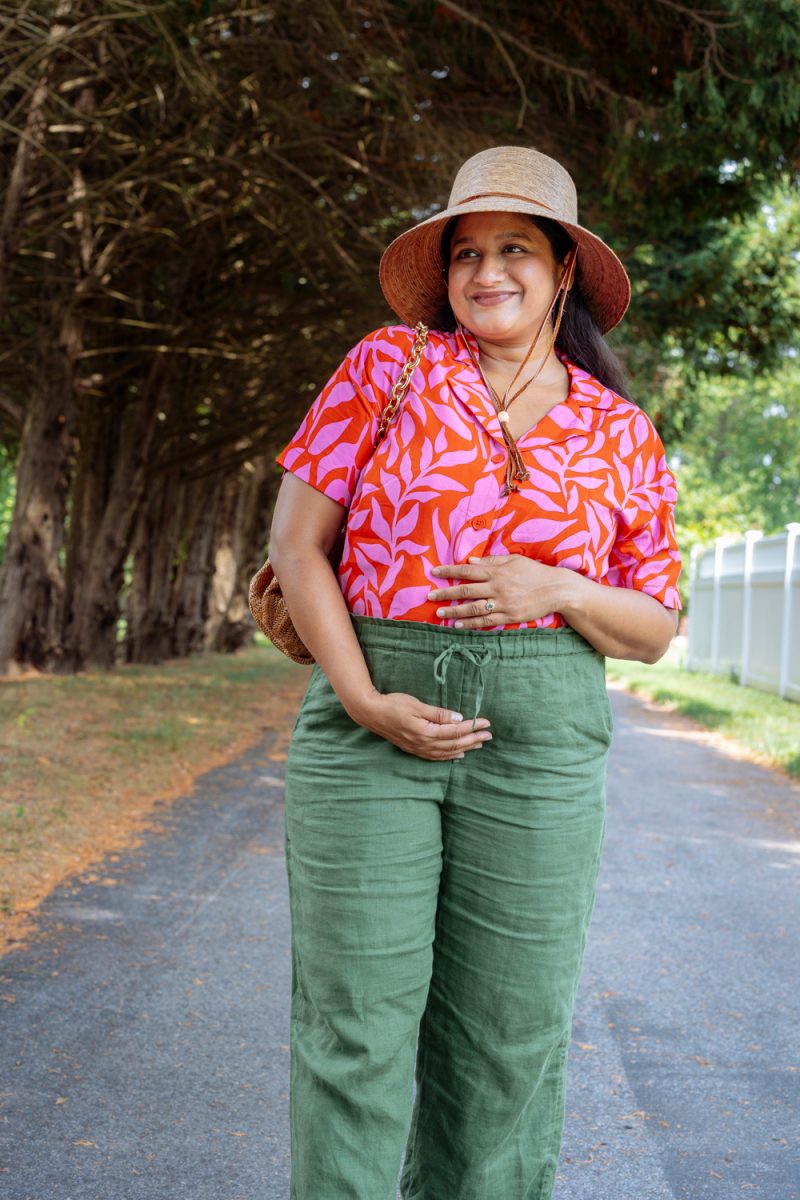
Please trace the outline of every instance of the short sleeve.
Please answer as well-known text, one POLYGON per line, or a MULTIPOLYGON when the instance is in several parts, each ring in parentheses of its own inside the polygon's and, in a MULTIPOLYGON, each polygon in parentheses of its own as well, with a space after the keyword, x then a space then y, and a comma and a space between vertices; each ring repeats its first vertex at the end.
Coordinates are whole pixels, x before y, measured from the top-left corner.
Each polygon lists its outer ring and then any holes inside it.
POLYGON ((353 347, 318 395, 293 438, 277 457, 278 463, 293 474, 343 506, 349 509, 359 475, 372 455, 381 415, 413 344, 414 331, 405 326, 393 326, 376 330, 353 347))
POLYGON ((663 446, 655 428, 645 414, 639 412, 636 424, 643 434, 623 469, 627 479, 627 492, 624 506, 617 514, 618 521, 617 536, 609 556, 608 572, 604 581, 611 585, 638 589, 654 597, 667 607, 680 610, 682 606, 677 586, 682 567, 675 529, 674 510, 677 497, 676 481, 667 464, 663 446))

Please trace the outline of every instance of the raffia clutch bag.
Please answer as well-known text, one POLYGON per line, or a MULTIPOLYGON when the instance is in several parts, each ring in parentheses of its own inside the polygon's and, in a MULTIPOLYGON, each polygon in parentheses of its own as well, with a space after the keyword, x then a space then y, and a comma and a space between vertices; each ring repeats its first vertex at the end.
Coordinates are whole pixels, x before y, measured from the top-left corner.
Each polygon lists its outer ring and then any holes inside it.
MULTIPOLYGON (((294 661, 304 665, 312 664, 314 659, 295 629, 278 581, 268 558, 250 581, 248 599, 251 613, 257 624, 274 646, 294 661)), ((372 452, 374 453, 395 417, 409 386, 411 377, 418 364, 428 336, 428 328, 420 322, 416 327, 416 337, 403 369, 392 389, 390 397, 382 414, 372 452)), ((341 559, 345 533, 344 526, 330 556, 332 565, 336 570, 341 559)))

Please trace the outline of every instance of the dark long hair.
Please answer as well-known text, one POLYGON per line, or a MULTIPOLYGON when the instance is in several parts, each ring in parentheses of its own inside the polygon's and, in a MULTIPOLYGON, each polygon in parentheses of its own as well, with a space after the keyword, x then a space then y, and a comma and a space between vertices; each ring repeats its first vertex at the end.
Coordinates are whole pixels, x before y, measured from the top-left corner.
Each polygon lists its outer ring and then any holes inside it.
MULTIPOLYGON (((622 362, 605 340, 587 307, 576 282, 569 294, 555 344, 570 360, 596 378, 605 386, 627 399, 630 399, 628 376, 622 362)), ((552 219, 530 215, 528 217, 547 237, 557 263, 563 261, 573 244, 572 238, 560 224, 552 219)), ((448 270, 453 233, 458 218, 452 218, 446 225, 442 235, 441 244, 445 278, 448 270)), ((443 329, 454 331, 457 325, 449 303, 445 300, 445 310, 440 324, 443 329)))

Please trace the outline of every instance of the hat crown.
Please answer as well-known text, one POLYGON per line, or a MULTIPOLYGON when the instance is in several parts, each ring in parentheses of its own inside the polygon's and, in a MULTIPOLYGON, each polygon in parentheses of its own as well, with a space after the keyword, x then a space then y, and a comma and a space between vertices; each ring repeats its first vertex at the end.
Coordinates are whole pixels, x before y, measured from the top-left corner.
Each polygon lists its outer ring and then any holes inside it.
POLYGON ((517 202, 526 201, 550 212, 554 219, 577 223, 577 192, 572 178, 562 165, 550 157, 531 148, 516 146, 490 148, 478 153, 466 161, 458 171, 450 194, 448 208, 463 205, 474 200, 496 200, 495 209, 502 210, 504 199, 517 202))

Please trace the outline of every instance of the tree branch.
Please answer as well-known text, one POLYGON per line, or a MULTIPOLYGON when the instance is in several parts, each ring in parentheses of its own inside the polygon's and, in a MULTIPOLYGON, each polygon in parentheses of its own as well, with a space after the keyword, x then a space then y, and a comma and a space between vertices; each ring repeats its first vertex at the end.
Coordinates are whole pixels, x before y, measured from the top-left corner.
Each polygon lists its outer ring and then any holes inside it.
MULTIPOLYGON (((512 34, 505 30, 495 30, 489 24, 465 9, 453 0, 439 0, 440 7, 448 9, 468 23, 480 28, 491 36, 497 46, 500 39, 518 49, 528 57, 559 74, 584 80, 593 88, 618 100, 631 103, 633 98, 619 93, 588 70, 570 65, 565 61, 538 50, 521 40, 517 34, 512 34)), ((504 58, 511 67, 515 77, 521 85, 521 80, 507 53, 503 51, 504 58)), ((523 104, 530 104, 526 96, 523 104)))
POLYGON ((0 392, 0 409, 16 428, 21 429, 24 421, 24 410, 22 406, 5 393, 0 392))

